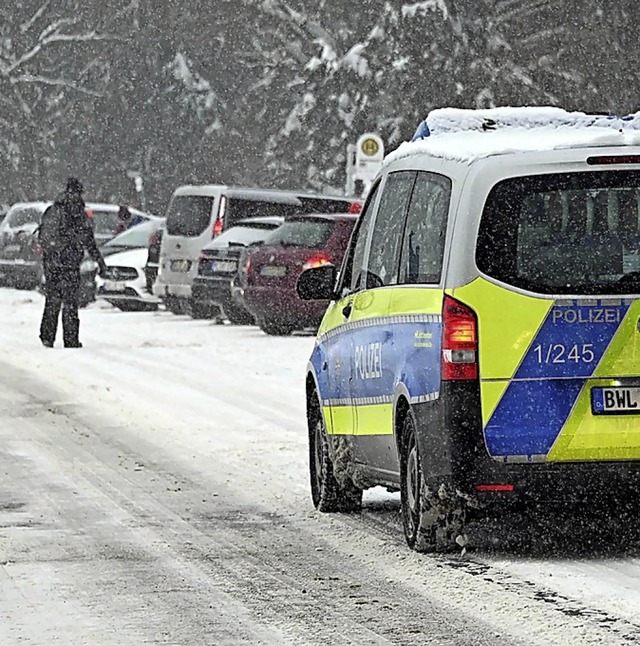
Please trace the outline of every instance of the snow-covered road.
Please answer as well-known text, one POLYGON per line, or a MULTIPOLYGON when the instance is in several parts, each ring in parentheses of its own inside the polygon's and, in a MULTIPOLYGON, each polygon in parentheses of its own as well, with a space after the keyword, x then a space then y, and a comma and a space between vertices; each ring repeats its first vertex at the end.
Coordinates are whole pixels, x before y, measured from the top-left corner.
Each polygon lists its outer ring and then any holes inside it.
MULTIPOLYGON (((630 523, 612 524, 602 537, 602 521, 526 528, 534 548, 524 553, 516 547, 490 551, 485 543, 463 558, 419 555, 408 550, 402 537, 397 496, 377 490, 367 493, 362 516, 317 514, 310 504, 302 374, 314 340, 310 337, 270 338, 255 328, 222 327, 165 313, 125 313, 95 305, 81 313, 83 350, 45 349, 38 344, 37 329, 42 303, 38 294, 0 289, 0 644, 253 644, 409 644, 640 644, 640 540, 630 523), (616 540, 621 547, 601 555, 616 540)), ((517 531, 502 531, 506 546, 517 531)))

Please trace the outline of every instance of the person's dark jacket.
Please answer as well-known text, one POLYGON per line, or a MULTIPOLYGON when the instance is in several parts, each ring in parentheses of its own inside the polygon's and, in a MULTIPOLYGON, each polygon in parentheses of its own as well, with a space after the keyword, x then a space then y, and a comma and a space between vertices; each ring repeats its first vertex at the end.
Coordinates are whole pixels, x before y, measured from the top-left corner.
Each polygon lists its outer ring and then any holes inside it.
POLYGON ((84 255, 85 249, 102 270, 105 266, 104 261, 95 241, 92 225, 86 213, 84 201, 80 195, 66 193, 56 199, 54 205, 61 209, 62 216, 59 229, 59 246, 55 250, 47 251, 44 256, 43 260, 45 264, 58 267, 72 271, 79 271, 84 255))

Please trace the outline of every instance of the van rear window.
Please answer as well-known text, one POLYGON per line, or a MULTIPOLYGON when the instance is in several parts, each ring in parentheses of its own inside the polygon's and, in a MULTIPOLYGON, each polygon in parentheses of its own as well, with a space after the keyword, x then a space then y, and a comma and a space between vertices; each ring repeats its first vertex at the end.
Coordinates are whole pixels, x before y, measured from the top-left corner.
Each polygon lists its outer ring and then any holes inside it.
POLYGON ((277 229, 265 239, 265 245, 270 246, 295 247, 310 249, 320 249, 325 247, 331 235, 335 223, 329 220, 310 219, 291 220, 285 222, 277 229))
POLYGON ((602 295, 631 294, 640 292, 640 171, 599 171, 541 175, 507 179, 495 185, 488 196, 482 216, 476 250, 476 263, 480 271, 507 284, 544 294, 585 295, 602 295))
POLYGON ((210 196, 178 195, 173 197, 170 203, 167 214, 166 225, 166 230, 168 234, 177 236, 196 237, 201 235, 210 225, 212 210, 215 198, 210 196))

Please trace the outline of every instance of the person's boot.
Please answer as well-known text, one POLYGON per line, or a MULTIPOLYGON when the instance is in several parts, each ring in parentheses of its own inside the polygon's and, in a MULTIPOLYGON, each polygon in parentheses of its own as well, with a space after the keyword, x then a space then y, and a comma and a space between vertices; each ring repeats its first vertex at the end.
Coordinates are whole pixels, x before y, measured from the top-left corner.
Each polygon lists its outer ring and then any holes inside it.
POLYGON ((84 345, 80 342, 78 341, 75 341, 71 342, 65 343, 65 348, 82 348, 83 346, 84 345))
POLYGON ((54 342, 47 339, 45 339, 41 338, 42 345, 48 348, 53 348, 54 346, 54 342))

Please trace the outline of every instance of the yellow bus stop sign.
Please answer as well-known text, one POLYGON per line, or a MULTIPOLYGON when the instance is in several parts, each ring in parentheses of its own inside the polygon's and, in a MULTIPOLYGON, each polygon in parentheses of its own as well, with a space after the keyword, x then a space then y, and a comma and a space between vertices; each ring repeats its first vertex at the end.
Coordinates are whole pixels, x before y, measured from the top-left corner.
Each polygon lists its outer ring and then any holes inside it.
POLYGON ((379 152, 380 146, 377 140, 370 137, 363 140, 361 144, 361 149, 364 154, 371 157, 375 156, 379 152))

